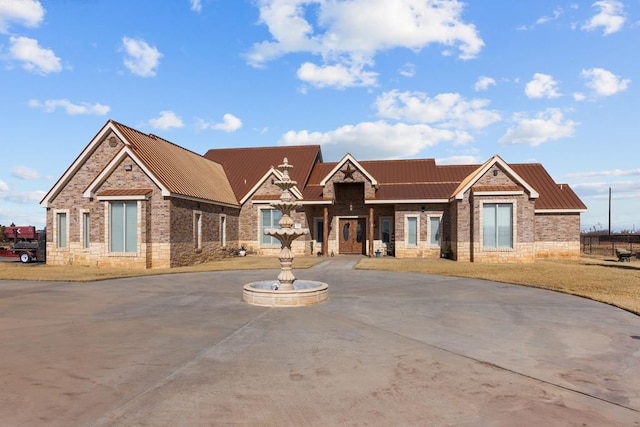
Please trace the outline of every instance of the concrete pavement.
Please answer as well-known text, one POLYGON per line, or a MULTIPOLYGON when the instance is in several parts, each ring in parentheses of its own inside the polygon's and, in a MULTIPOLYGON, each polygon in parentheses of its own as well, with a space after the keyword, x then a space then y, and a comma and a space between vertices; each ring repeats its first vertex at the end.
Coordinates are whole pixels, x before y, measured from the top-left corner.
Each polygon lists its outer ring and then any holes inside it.
POLYGON ((221 425, 483 425, 500 426, 523 425, 640 425, 640 317, 597 302, 548 291, 469 279, 413 274, 354 270, 357 258, 328 259, 312 269, 294 271, 298 278, 328 282, 331 300, 317 306, 273 309, 242 304, 242 284, 277 276, 274 270, 182 274, 114 280, 83 284, 0 281, 0 426, 221 425))

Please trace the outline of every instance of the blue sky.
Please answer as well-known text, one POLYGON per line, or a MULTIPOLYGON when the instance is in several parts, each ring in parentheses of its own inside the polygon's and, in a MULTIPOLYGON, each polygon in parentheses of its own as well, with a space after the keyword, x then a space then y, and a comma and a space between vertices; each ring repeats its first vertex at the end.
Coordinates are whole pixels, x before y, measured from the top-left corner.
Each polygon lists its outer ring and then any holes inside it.
POLYGON ((590 209, 582 215, 582 230, 608 228, 608 188, 613 190, 613 230, 640 228, 640 150, 638 143, 640 64, 640 4, 637 0, 553 1, 342 0, 0 0, 0 144, 4 166, 0 168, 0 223, 44 226, 45 212, 39 201, 109 118, 159 136, 202 154, 211 148, 301 144, 321 144, 326 161, 337 161, 348 151, 360 160, 396 158, 435 158, 439 164, 482 163, 497 153, 509 163, 541 162, 557 182, 570 184, 590 209))

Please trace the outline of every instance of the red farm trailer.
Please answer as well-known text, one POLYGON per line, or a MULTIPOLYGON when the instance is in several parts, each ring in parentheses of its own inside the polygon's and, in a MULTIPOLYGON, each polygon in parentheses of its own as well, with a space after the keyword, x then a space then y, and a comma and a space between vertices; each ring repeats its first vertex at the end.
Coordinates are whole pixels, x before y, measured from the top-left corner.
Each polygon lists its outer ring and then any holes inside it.
POLYGON ((46 230, 38 230, 33 226, 6 226, 4 232, 6 237, 12 241, 12 247, 8 252, 20 258, 20 262, 27 263, 33 261, 46 261, 46 230))

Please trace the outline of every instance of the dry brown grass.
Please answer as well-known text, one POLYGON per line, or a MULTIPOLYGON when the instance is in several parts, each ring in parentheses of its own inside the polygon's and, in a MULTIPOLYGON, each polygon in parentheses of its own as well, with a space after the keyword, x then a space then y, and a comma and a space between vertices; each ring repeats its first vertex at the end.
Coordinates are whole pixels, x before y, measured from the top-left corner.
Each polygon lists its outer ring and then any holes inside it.
MULTIPOLYGON (((151 269, 147 270, 114 268, 101 268, 72 265, 66 266, 55 266, 38 263, 28 264, 23 264, 19 262, 0 262, 0 280, 25 280, 48 281, 83 282, 120 278, 167 274, 232 270, 267 269, 279 269, 279 261, 274 257, 258 257, 248 256, 229 258, 224 260, 192 266, 167 269, 151 269)), ((323 260, 315 257, 301 257, 294 260, 294 269, 306 269, 323 260)))
POLYGON ((607 303, 640 315, 640 261, 619 263, 608 257, 593 257, 584 257, 579 261, 539 261, 529 264, 490 264, 459 262, 439 259, 400 259, 388 258, 378 259, 374 258, 362 260, 357 266, 361 269, 375 269, 402 272, 411 272, 473 278, 537 287, 580 296, 607 303))

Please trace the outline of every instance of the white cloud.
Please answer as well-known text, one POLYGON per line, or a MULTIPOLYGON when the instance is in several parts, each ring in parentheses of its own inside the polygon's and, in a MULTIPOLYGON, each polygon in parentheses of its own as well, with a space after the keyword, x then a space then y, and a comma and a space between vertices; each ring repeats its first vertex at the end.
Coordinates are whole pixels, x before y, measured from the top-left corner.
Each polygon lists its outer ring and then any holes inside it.
POLYGON ((19 165, 14 167, 11 172, 11 175, 19 179, 26 180, 32 180, 40 178, 40 173, 35 169, 24 166, 19 165))
POLYGON ((553 16, 544 16, 536 20, 536 24, 538 25, 542 25, 555 20, 559 19, 564 13, 563 9, 561 7, 557 7, 553 12, 553 16))
POLYGON ((525 85, 525 94, 530 98, 556 98, 561 96, 557 89, 557 82, 550 75, 539 73, 535 73, 532 80, 525 85))
POLYGON ((183 128, 184 124, 181 118, 180 118, 172 111, 160 111, 160 117, 153 119, 149 120, 149 125, 156 129, 167 130, 173 128, 183 128))
POLYGON ((414 77, 416 73, 416 68, 415 64, 409 63, 405 63, 401 69, 400 68, 399 73, 404 77, 411 78, 409 77, 414 77))
POLYGON ((299 79, 316 87, 334 87, 341 88, 357 86, 368 86, 375 85, 378 73, 363 71, 361 66, 355 66, 347 67, 341 64, 318 66, 312 63, 306 62, 299 67, 297 74, 299 79))
MULTIPOLYGON (((603 171, 593 171, 567 174, 567 177, 575 179, 587 179, 591 178, 612 177, 619 177, 640 176, 640 167, 635 169, 627 170, 622 170, 618 169, 603 171)), ((640 189, 640 186, 637 188, 640 189)))
POLYGON ((470 128, 478 129, 483 128, 501 120, 500 114, 486 108, 489 104, 488 100, 478 99, 466 100, 458 93, 447 93, 439 94, 432 98, 421 92, 401 92, 394 90, 381 94, 375 101, 378 116, 382 117, 419 123, 425 123, 436 124, 441 127, 457 128, 461 129, 470 128))
POLYGON ((7 201, 22 204, 28 204, 39 203, 46 194, 46 192, 42 191, 31 191, 29 192, 11 192, 4 195, 3 199, 7 201))
POLYGON ((580 75, 586 81, 586 85, 593 90, 596 95, 601 96, 610 96, 626 90, 631 81, 628 79, 623 79, 607 70, 600 68, 583 69, 580 75))
POLYGON ((599 8, 599 12, 582 26, 583 30, 591 31, 596 30, 601 27, 603 28, 603 35, 609 35, 619 31, 622 27, 626 19, 624 11, 624 6, 622 2, 618 0, 602 0, 592 3, 593 8, 599 8))
POLYGON ((37 40, 25 37, 13 37, 9 37, 11 58, 24 62, 22 66, 25 70, 39 74, 45 75, 54 72, 60 72, 62 68, 60 60, 51 49, 41 48, 37 40))
MULTIPOLYGON (((313 72, 316 76, 319 70, 335 72, 348 70, 352 76, 354 70, 360 70, 360 76, 375 77, 375 73, 363 71, 365 66, 372 66, 375 55, 382 51, 398 48, 405 48, 417 51, 432 44, 441 44, 447 49, 457 48, 460 59, 469 59, 477 56, 484 44, 473 24, 468 24, 462 21, 463 4, 457 1, 425 0, 363 0, 341 1, 305 0, 260 0, 260 22, 267 26, 273 39, 255 44, 247 55, 248 62, 254 66, 262 66, 267 62, 290 53, 303 52, 321 56, 323 65, 300 67, 303 72, 313 72), (316 21, 308 20, 312 16, 316 21)), ((375 79, 355 78, 351 80, 356 85, 375 84, 375 79)), ((343 75, 340 81, 346 81, 343 75)))
POLYGON ((124 60, 125 66, 134 74, 144 77, 152 77, 156 75, 156 68, 158 67, 160 58, 162 58, 163 54, 159 52, 157 48, 149 46, 143 39, 133 39, 125 36, 122 39, 123 46, 127 55, 124 60))
POLYGON ((33 108, 40 108, 47 112, 53 112, 59 108, 64 109, 67 114, 72 115, 106 115, 110 110, 109 106, 97 103, 92 105, 84 102, 79 104, 75 104, 66 99, 46 100, 43 102, 33 99, 29 101, 28 105, 33 108))
POLYGON ((9 187, 7 183, 2 180, 0 180, 0 192, 7 192, 9 191, 9 187))
POLYGON ((209 129, 220 130, 229 133, 233 132, 240 129, 243 125, 241 120, 235 116, 228 113, 223 115, 223 121, 219 123, 210 123, 202 119, 198 118, 196 121, 196 127, 201 130, 205 130, 209 129))
POLYGON ((496 84, 496 82, 493 78, 485 76, 480 76, 476 83, 475 82, 474 89, 476 91, 482 91, 486 90, 491 86, 497 85, 496 84))
POLYGON ((586 95, 583 93, 579 92, 575 92, 572 96, 573 96, 574 100, 578 102, 581 102, 586 100, 586 95))
POLYGON ((190 9, 195 12, 199 13, 202 11, 202 7, 201 0, 190 0, 191 5, 190 9))
POLYGON ((452 156, 444 158, 439 158, 435 160, 438 165, 469 165, 469 164, 473 165, 482 163, 482 161, 479 157, 471 155, 461 155, 457 156, 452 156))
POLYGON ((0 33, 6 33, 12 22, 21 25, 32 28, 37 27, 41 24, 44 18, 45 11, 39 1, 33 0, 0 0, 0 33))
POLYGON ((442 142, 458 142, 465 139, 464 133, 447 130, 437 129, 424 124, 411 125, 402 123, 396 124, 390 124, 384 121, 365 122, 354 125, 347 125, 328 132, 290 131, 284 134, 278 143, 282 145, 300 145, 317 144, 322 145, 325 157, 338 159, 343 156, 345 152, 349 152, 359 159, 374 159, 403 158, 415 155, 425 148, 434 146, 442 142))
POLYGON ((526 144, 532 146, 537 146, 543 143, 550 141, 573 136, 578 123, 565 118, 559 109, 549 108, 544 111, 537 113, 535 117, 531 118, 522 113, 518 113, 514 114, 513 119, 516 123, 515 127, 510 128, 504 136, 498 141, 500 145, 505 145, 526 144))

